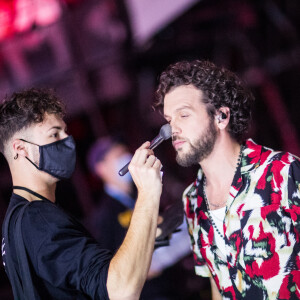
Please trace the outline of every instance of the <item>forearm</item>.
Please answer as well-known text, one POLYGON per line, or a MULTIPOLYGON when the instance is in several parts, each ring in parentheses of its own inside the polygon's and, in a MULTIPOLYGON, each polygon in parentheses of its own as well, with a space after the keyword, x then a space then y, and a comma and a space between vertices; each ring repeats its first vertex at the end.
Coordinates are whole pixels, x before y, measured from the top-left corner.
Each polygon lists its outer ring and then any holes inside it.
POLYGON ((221 295, 213 278, 214 277, 210 277, 211 288, 212 294, 212 300, 222 300, 222 296, 221 295))
POLYGON ((132 216, 131 223, 125 238, 120 248, 112 260, 110 264, 107 283, 107 288, 109 293, 110 299, 139 299, 140 293, 147 276, 151 261, 154 245, 156 231, 159 206, 159 199, 153 199, 158 196, 143 195, 143 194, 138 197, 134 211, 132 216))

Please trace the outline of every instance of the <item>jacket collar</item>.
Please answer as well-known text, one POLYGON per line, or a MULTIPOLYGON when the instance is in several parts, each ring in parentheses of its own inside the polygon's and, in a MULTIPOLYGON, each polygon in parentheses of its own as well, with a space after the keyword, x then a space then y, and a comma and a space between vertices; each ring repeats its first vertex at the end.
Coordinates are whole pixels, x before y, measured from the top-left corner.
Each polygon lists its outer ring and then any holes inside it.
MULTIPOLYGON (((262 147, 261 145, 257 145, 252 139, 247 139, 244 145, 246 145, 245 146, 242 153, 242 160, 241 164, 240 173, 241 175, 245 175, 245 174, 255 170, 260 164, 262 152, 262 147)), ((194 182, 189 190, 187 191, 186 196, 190 198, 191 194, 196 187, 196 190, 203 179, 203 171, 201 167, 200 167, 198 171, 196 180, 194 182)))
POLYGON ((242 175, 256 169, 260 164, 262 152, 262 147, 261 145, 257 145, 252 139, 248 139, 247 141, 246 139, 245 147, 243 151, 242 159, 241 172, 242 175))

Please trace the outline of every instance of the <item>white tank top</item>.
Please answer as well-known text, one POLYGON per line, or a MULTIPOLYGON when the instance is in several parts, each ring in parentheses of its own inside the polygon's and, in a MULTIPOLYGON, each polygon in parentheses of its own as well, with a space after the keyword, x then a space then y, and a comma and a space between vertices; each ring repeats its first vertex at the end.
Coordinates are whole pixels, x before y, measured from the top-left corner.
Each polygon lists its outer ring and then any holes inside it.
MULTIPOLYGON (((225 219, 226 205, 225 207, 218 209, 214 210, 210 210, 210 214, 214 222, 222 236, 224 236, 223 225, 224 217, 225 219)), ((214 227, 214 233, 215 241, 217 246, 225 257, 226 257, 225 243, 224 238, 221 238, 219 234, 216 231, 214 227)))

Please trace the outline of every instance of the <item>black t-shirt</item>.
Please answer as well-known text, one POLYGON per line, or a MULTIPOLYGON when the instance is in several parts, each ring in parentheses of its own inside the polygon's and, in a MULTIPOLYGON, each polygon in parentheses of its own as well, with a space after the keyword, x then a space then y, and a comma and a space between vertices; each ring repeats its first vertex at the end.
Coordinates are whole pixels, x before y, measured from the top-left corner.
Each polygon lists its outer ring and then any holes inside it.
MULTIPOLYGON (((28 263, 33 284, 40 299, 109 299, 106 287, 108 268, 112 255, 110 251, 101 249, 97 242, 91 237, 82 225, 52 202, 45 200, 39 200, 28 203, 26 199, 18 195, 13 194, 5 217, 4 224, 10 211, 17 205, 24 202, 27 206, 23 214, 21 231, 22 233, 28 263)), ((7 266, 7 254, 11 257, 18 274, 21 278, 16 252, 16 243, 20 243, 14 239, 16 228, 16 220, 21 209, 17 208, 11 217, 9 224, 8 238, 3 231, 2 248, 2 255, 6 270, 9 277, 11 266, 7 266), (10 253, 6 253, 8 249, 7 245, 8 243, 10 253)))

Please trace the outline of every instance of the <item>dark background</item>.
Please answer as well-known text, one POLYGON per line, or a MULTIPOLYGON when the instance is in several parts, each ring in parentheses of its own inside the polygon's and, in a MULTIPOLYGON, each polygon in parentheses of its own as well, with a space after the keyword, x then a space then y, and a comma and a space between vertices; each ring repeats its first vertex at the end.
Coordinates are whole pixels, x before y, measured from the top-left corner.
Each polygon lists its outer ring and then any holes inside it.
MULTIPOLYGON (((30 87, 53 87, 67 104, 68 113, 66 119, 70 133, 74 136, 77 146, 77 167, 71 181, 58 183, 57 196, 61 205, 80 219, 85 219, 97 203, 97 196, 102 188, 101 183, 89 171, 86 164, 86 155, 90 145, 98 138, 109 134, 124 139, 132 152, 143 142, 156 136, 164 120, 152 107, 159 74, 171 63, 184 59, 208 59, 237 73, 251 88, 256 98, 252 124, 249 134, 256 142, 277 149, 286 150, 300 156, 299 135, 299 105, 300 87, 299 83, 300 49, 299 38, 300 2, 296 0, 252 0, 246 1, 230 0, 226 1, 206 0, 199 1, 167 0, 108 0, 24 1, 0 0, 0 99, 13 92, 30 87), (140 7, 139 15, 133 12, 140 7)), ((195 179, 197 167, 185 169, 176 164, 171 142, 167 140, 155 152, 164 164, 164 189, 161 205, 161 210, 180 198, 185 186, 195 179)), ((206 281, 194 276, 192 259, 188 257, 180 263, 184 273, 174 275, 174 284, 181 287, 181 299, 209 299, 206 281)), ((1 155, 0 160, 0 222, 2 223, 11 193, 12 184, 7 164, 1 155)), ((11 291, 2 265, 0 271, 0 299, 11 299, 11 291)))

